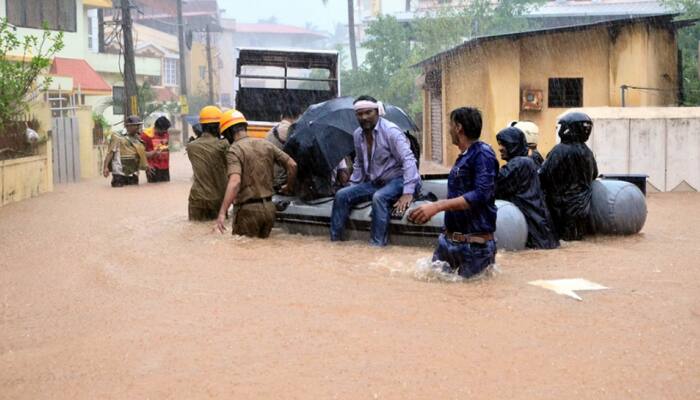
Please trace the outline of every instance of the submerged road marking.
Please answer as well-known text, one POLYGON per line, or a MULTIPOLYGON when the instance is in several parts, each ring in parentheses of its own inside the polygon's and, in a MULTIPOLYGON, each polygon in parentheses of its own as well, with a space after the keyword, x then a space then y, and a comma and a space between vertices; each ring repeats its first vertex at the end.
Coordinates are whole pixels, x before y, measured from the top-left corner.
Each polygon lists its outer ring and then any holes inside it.
POLYGON ((579 301, 584 300, 575 291, 597 290, 610 289, 595 282, 592 282, 582 278, 576 278, 574 279, 544 280, 539 280, 528 282, 529 284, 553 291, 558 294, 574 298, 579 301))

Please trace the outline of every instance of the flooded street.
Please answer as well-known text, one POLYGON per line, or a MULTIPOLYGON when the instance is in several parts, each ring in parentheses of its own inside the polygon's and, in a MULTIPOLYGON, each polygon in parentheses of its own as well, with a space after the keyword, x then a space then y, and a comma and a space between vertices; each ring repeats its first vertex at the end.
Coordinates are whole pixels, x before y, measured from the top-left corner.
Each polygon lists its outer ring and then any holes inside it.
POLYGON ((53 193, 0 208, 0 398, 285 398, 398 399, 455 398, 691 399, 700 397, 700 193, 653 194, 648 197, 649 218, 641 234, 630 237, 599 237, 551 251, 500 252, 497 259, 501 274, 472 283, 449 283, 423 278, 417 267, 432 249, 399 247, 376 249, 360 243, 331 244, 326 237, 291 236, 276 229, 269 241, 212 234, 213 223, 187 222, 187 201, 191 171, 183 154, 172 155, 172 183, 111 189, 107 178, 56 187, 53 193), (582 277, 612 289, 581 293, 583 303, 527 284, 531 280, 582 277))

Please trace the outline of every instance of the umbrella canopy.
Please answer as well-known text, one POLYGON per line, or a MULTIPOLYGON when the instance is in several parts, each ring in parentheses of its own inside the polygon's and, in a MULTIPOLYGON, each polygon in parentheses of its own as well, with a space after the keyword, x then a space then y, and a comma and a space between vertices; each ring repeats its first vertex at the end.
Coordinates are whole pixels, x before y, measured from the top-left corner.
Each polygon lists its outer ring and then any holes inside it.
MULTIPOLYGON (((340 97, 310 106, 296 123, 284 149, 298 164, 299 180, 313 181, 313 185, 318 193, 326 195, 330 193, 330 174, 343 158, 354 153, 354 146, 352 134, 359 126, 353 107, 353 97, 340 97)), ((399 107, 384 104, 386 113, 383 117, 397 125, 402 131, 417 132, 418 128, 408 115, 399 107)))

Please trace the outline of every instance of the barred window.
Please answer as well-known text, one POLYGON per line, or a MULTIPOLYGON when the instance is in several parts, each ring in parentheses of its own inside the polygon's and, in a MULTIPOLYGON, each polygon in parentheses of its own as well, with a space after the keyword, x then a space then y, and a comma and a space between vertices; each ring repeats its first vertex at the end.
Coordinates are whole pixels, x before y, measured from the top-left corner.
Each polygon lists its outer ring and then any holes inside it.
POLYGON ((551 108, 560 108, 583 107, 583 78, 549 78, 548 105, 551 108))

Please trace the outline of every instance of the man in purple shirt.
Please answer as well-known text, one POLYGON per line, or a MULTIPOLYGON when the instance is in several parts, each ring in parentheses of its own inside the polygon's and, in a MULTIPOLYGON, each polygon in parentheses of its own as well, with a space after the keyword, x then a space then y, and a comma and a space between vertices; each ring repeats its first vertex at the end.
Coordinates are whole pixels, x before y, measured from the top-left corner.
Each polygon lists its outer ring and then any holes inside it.
POLYGON ((391 206, 396 214, 404 214, 420 187, 420 178, 415 157, 411 150, 409 141, 399 127, 382 117, 384 113, 383 105, 371 96, 361 96, 354 101, 354 108, 360 127, 353 133, 354 145, 356 154, 349 186, 338 191, 335 196, 331 217, 330 237, 332 241, 342 240, 345 225, 352 206, 365 201, 372 201, 372 215, 370 244, 376 246, 386 246, 388 239, 388 229, 390 220, 391 206))

